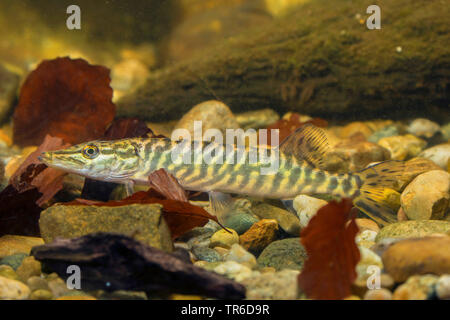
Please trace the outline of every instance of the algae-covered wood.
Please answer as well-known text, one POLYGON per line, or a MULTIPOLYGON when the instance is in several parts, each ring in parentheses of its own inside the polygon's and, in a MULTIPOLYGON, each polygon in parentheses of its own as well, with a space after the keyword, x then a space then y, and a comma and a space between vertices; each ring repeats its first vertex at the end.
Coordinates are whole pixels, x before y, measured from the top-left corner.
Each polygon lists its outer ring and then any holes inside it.
POLYGON ((226 103, 234 112, 270 107, 282 112, 291 110, 327 118, 376 118, 380 117, 399 118, 425 115, 440 121, 449 119, 450 40, 448 19, 450 9, 440 0, 422 1, 402 0, 381 2, 381 30, 368 30, 364 20, 369 16, 365 10, 374 1, 360 0, 353 1, 345 0, 331 6, 328 0, 308 1, 288 15, 275 19, 272 23, 249 30, 193 57, 153 73, 142 87, 119 101, 119 116, 136 116, 154 121, 175 119, 199 102, 210 99, 217 99, 226 103))

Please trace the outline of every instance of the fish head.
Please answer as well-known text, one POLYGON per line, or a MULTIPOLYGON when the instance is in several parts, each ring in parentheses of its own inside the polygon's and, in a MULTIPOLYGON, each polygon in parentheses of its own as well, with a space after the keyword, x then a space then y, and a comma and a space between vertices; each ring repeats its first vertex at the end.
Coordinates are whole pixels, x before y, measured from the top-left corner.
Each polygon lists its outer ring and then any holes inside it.
POLYGON ((140 151, 141 146, 138 141, 127 139, 112 141, 93 141, 79 144, 60 150, 44 152, 37 158, 49 167, 63 170, 67 172, 73 173, 97 180, 116 182, 122 182, 128 180, 138 171, 141 160, 140 151))

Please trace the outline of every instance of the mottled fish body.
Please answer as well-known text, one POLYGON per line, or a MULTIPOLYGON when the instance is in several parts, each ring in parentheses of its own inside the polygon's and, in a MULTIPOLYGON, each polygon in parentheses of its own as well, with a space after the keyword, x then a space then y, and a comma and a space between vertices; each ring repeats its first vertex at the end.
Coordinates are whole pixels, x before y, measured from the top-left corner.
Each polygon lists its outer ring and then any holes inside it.
POLYGON ((279 148, 260 146, 256 149, 217 145, 212 142, 177 142, 167 139, 145 138, 134 138, 111 141, 92 141, 57 151, 42 153, 41 160, 49 166, 75 173, 94 179, 129 184, 147 184, 149 175, 154 171, 163 168, 173 175, 185 189, 198 191, 231 193, 270 198, 291 199, 300 194, 330 194, 336 196, 353 198, 357 207, 381 224, 395 221, 395 213, 385 198, 386 190, 395 189, 404 172, 404 163, 395 161, 385 162, 368 168, 357 173, 335 174, 324 171, 322 162, 328 146, 324 132, 310 124, 299 129, 282 143, 279 148), (272 164, 268 159, 277 159, 276 170, 262 174, 272 164), (267 157, 261 158, 261 153, 267 157))

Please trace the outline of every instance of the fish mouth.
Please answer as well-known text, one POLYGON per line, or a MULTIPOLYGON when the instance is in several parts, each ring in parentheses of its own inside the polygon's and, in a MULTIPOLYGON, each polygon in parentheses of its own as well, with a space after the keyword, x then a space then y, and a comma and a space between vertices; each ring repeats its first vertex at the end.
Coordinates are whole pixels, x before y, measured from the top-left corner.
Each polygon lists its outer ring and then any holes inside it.
POLYGON ((41 153, 37 158, 38 160, 46 164, 49 164, 47 163, 51 162, 52 158, 52 154, 47 152, 46 152, 41 153))

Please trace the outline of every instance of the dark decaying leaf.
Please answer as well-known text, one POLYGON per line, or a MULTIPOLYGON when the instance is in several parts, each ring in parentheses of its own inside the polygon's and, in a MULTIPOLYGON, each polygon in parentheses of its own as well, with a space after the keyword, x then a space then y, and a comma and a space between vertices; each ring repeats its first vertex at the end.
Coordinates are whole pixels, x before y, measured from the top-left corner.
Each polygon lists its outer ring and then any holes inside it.
POLYGON ((62 138, 52 137, 47 135, 41 145, 25 159, 25 160, 12 176, 9 182, 18 192, 23 192, 35 188, 37 188, 42 195, 37 204, 41 206, 55 195, 58 191, 62 189, 62 181, 66 173, 60 170, 49 168, 38 160, 38 157, 42 152, 55 150, 67 147, 69 144, 64 144, 62 138))
POLYGON ((53 243, 39 246, 33 248, 31 254, 45 266, 64 278, 68 277, 67 269, 68 265, 78 265, 82 271, 81 286, 84 290, 103 290, 107 291, 124 290, 143 291, 164 294, 174 293, 193 294, 222 299, 243 299, 245 295, 245 287, 214 272, 210 272, 186 262, 174 255, 145 245, 127 236, 104 233, 98 233, 72 239, 57 239, 53 243))
POLYGON ((319 127, 325 127, 328 125, 327 121, 319 118, 314 118, 310 120, 302 122, 300 119, 301 115, 297 113, 291 113, 287 119, 281 119, 271 125, 267 127, 268 131, 267 138, 269 146, 271 143, 271 133, 270 135, 271 130, 278 129, 279 131, 279 142, 283 141, 287 137, 297 129, 306 124, 309 123, 319 127))
POLYGON ((62 138, 65 142, 73 144, 96 139, 103 136, 104 132, 115 116, 115 107, 112 101, 113 90, 110 86, 109 70, 102 66, 94 66, 81 59, 73 60, 68 57, 51 60, 45 60, 28 76, 21 88, 18 105, 15 110, 13 118, 13 142, 19 146, 40 145, 47 134, 62 138))
POLYGON ((37 205, 36 201, 43 195, 35 188, 19 193, 12 185, 8 185, 0 194, 0 203, 2 204, 0 207, 0 236, 9 234, 31 236, 39 236, 40 234, 39 226, 38 222, 42 208, 37 205))
POLYGON ((301 232, 301 241, 307 252, 308 258, 298 279, 299 286, 308 297, 314 299, 342 299, 351 295, 351 286, 357 276, 355 268, 360 258, 360 253, 358 248, 355 243, 355 237, 358 231, 354 217, 351 213, 352 203, 351 199, 344 199, 339 203, 333 200, 327 205, 321 208, 308 224, 301 232))
POLYGON ((16 171, 10 179, 10 183, 0 194, 0 234, 11 234, 35 236, 39 234, 38 220, 43 204, 52 198, 58 191, 62 189, 62 181, 65 173, 56 169, 48 168, 37 160, 38 155, 42 152, 61 148, 65 146, 60 138, 46 136, 43 142, 36 151, 30 154, 16 171))

